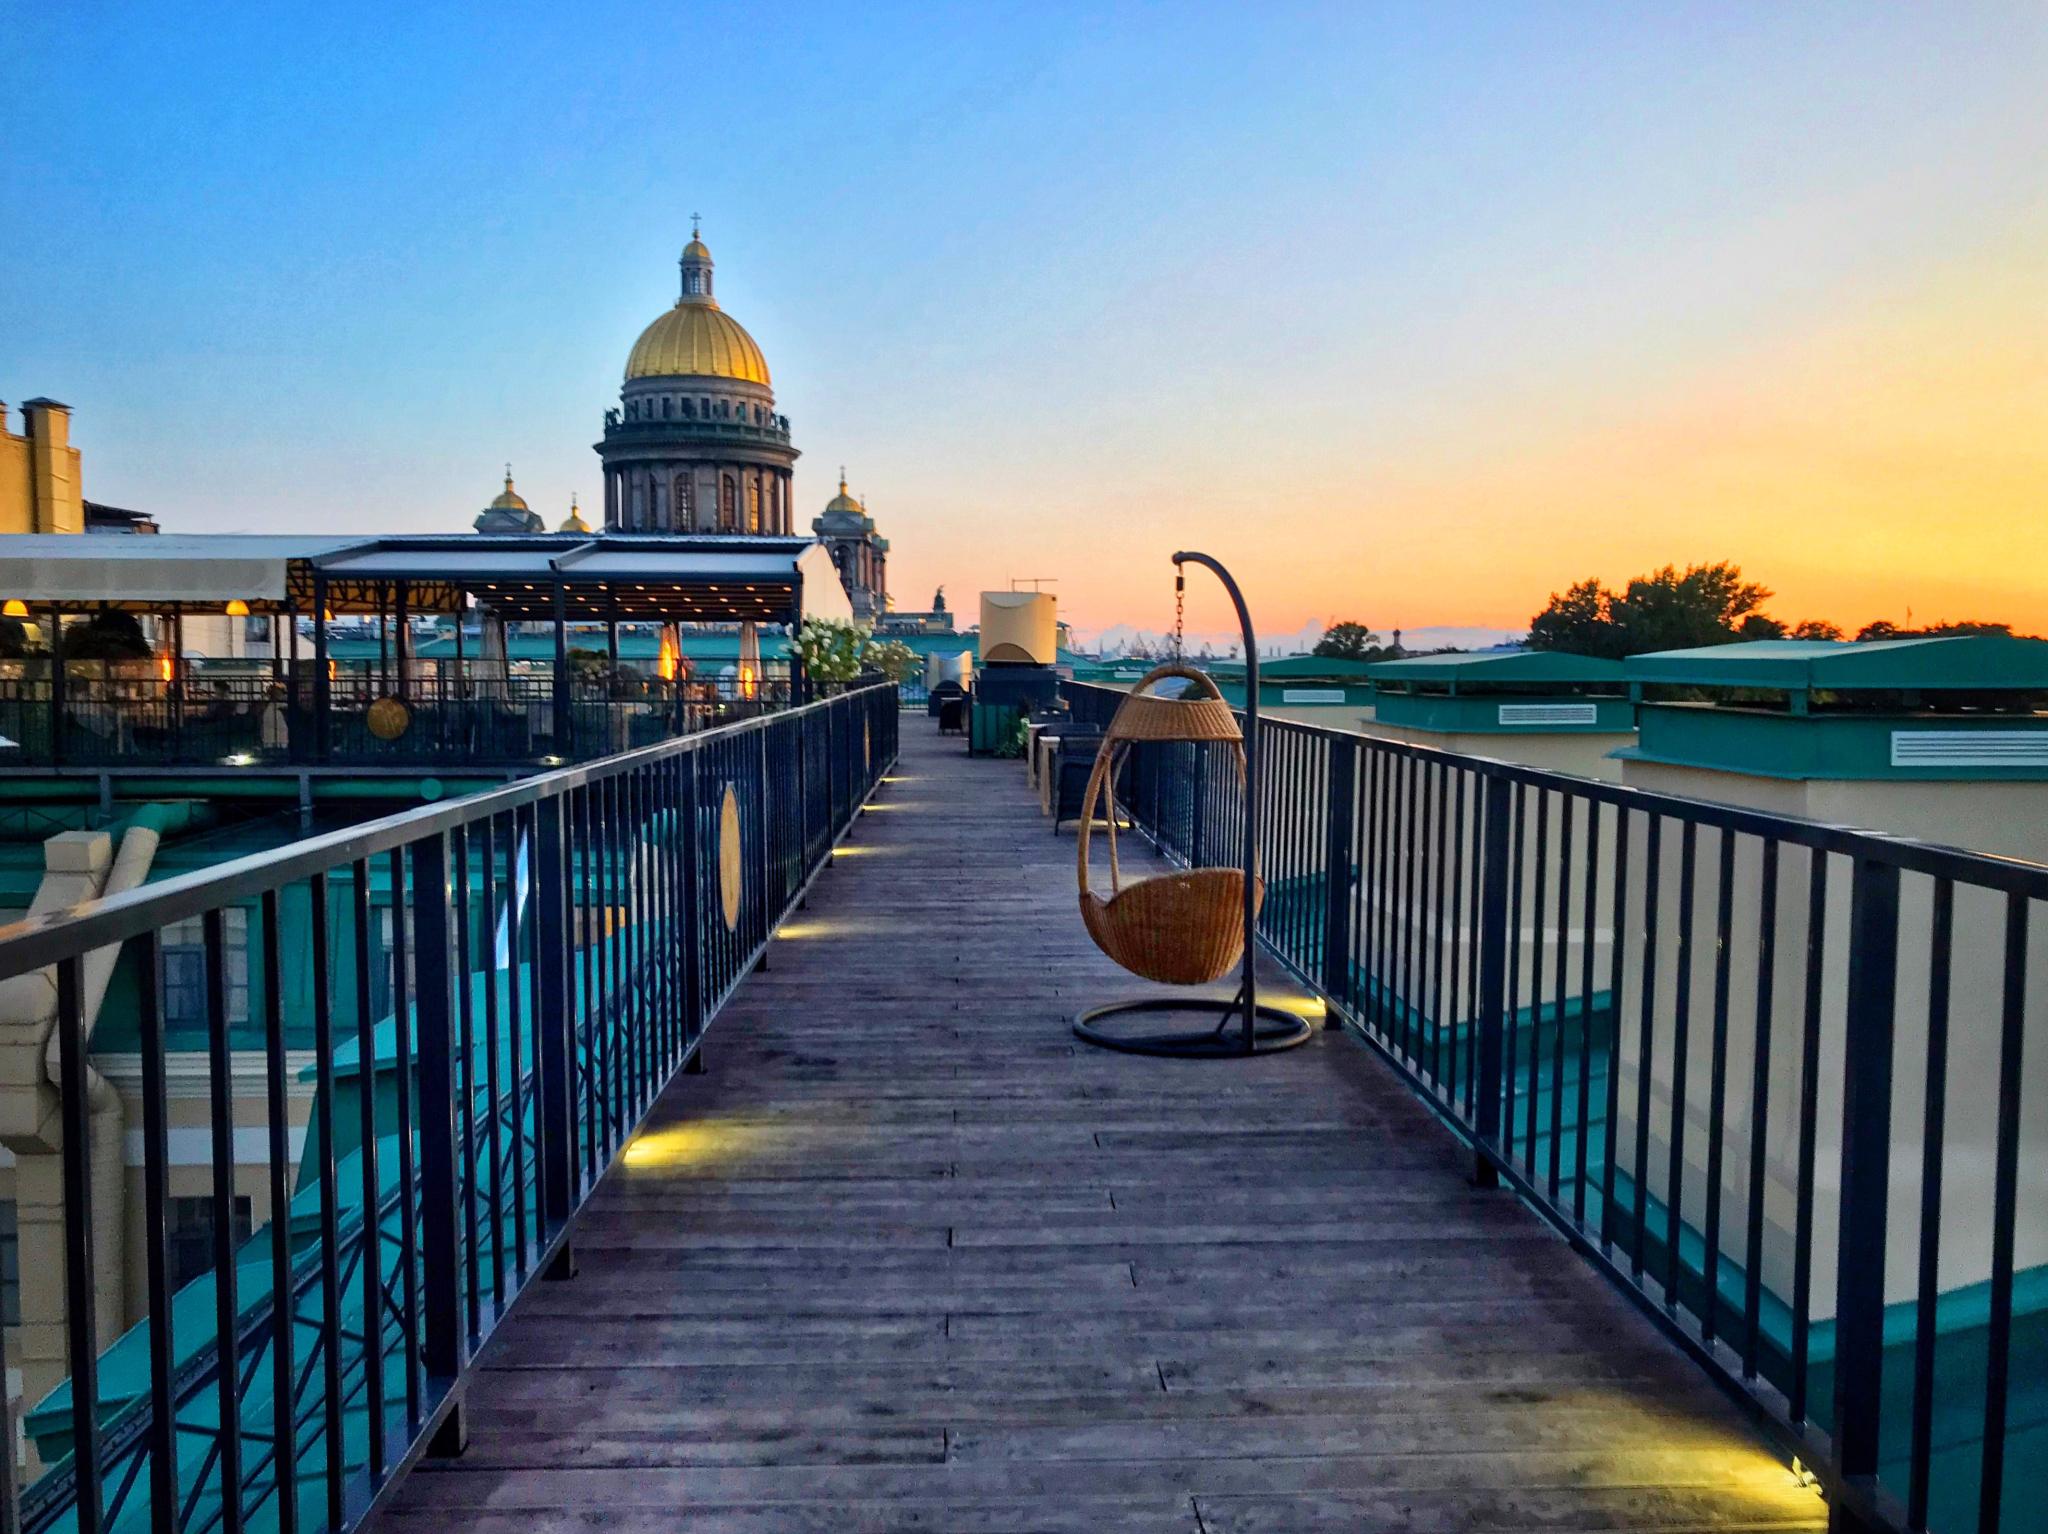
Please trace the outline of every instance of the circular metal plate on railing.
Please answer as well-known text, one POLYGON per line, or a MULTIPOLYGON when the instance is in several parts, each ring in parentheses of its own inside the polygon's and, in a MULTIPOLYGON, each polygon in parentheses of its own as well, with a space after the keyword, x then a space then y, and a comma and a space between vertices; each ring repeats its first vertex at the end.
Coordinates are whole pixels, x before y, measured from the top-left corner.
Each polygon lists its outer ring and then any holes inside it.
POLYGON ((743 856, 739 810, 734 785, 727 783, 720 813, 719 852, 719 883, 723 918, 728 930, 736 929, 741 909, 743 856))

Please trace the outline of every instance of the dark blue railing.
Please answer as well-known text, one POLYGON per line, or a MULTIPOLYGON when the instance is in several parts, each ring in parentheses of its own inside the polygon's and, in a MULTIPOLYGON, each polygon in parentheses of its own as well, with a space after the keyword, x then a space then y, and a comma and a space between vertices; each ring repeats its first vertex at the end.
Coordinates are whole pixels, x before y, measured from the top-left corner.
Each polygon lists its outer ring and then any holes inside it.
MULTIPOLYGON (((1479 1180, 1510 1183, 1762 1418, 1826 1487, 1838 1525, 1983 1532, 2048 1529, 2048 1137, 2048 921, 2048 868, 1271 719, 1260 726, 1262 941, 1476 1148, 1479 1180)), ((1238 863, 1244 801, 1235 762, 1213 745, 1135 746, 1124 807, 1172 860, 1197 865, 1238 863)), ((1105 724, 1122 693, 1068 683, 1075 715, 1105 724)))
POLYGON ((53 972, 61 1080, 66 1381, 28 1413, 27 1431, 43 1469, 19 1497, 25 1529, 339 1529, 354 1526, 415 1458, 458 1448, 469 1364, 530 1281, 571 1271, 573 1219, 672 1075, 698 1061, 706 1029, 896 757, 898 702, 885 681, 756 720, 705 731, 277 849, 0 930, 0 978, 53 972), (170 1281, 167 1055, 158 980, 139 987, 146 1314, 109 1348, 96 1307, 87 956, 116 944, 140 950, 142 975, 157 978, 163 929, 196 918, 203 929, 209 1043, 206 1082, 213 1246, 208 1272, 181 1288, 170 1281), (251 908, 250 943, 261 955, 262 1090, 238 1097, 230 1048, 226 910, 251 908), (238 1250, 232 1214, 250 1158, 236 1137, 263 1125, 263 1186, 273 1218, 238 1250), (313 1015, 313 1059, 296 1082, 286 1065, 284 975, 304 975, 313 1015), (388 945, 367 897, 376 864, 387 863, 394 904, 388 945), (304 1157, 294 1168, 289 1136, 293 1089, 310 1086, 304 1157), (381 967, 400 1003, 380 1018, 370 999, 381 967))

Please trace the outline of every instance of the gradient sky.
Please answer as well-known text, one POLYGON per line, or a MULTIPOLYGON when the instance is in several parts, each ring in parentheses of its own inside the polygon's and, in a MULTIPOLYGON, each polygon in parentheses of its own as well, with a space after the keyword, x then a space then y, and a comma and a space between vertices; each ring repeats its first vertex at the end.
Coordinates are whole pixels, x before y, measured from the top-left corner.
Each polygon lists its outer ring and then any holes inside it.
MULTIPOLYGON (((2048 8, 1895 5, 1135 7, 995 6, 59 6, 0 3, 0 398, 52 395, 73 405, 88 497, 154 512, 168 530, 465 530, 507 459, 544 515, 601 499, 594 442, 637 331, 672 301, 690 210, 702 210, 723 303, 764 346, 799 447, 799 510, 822 507, 842 460, 892 542, 892 586, 901 606, 1047 575, 1080 628, 1169 620, 1171 549, 1200 546, 1237 567, 1267 633, 1349 616, 1382 627, 1521 628, 1551 590, 1590 573, 1616 582, 1655 564, 1730 557, 1775 590, 1781 618, 1986 617, 2048 627, 2048 8)), ((1190 626, 1221 628, 1221 608, 1195 581, 1190 626)))

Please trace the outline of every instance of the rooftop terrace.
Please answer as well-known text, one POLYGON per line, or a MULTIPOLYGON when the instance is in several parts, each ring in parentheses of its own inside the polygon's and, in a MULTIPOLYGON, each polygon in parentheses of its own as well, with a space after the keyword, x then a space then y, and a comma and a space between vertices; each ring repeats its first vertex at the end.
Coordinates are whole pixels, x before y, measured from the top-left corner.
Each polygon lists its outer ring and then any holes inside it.
MULTIPOLYGON (((1290 1054, 1197 1063, 1092 1051, 1070 1032, 1082 1007, 1148 993, 1089 944, 1074 904, 1075 855, 1011 763, 971 757, 879 686, 580 764, 0 931, 0 971, 49 988, 43 1183, 64 1196, 22 1227, 24 1272, 62 1273, 63 1306, 10 1333, 11 1365, 72 1372, 28 1414, 38 1474, 22 1500, 24 1529, 682 1530, 1939 1529, 2038 1529, 2048 1414, 2048 1226, 2039 1185, 2048 869, 1275 720, 1261 727, 1261 972, 1321 1029, 1290 1054), (311 936, 304 1152, 290 1149, 279 982, 250 1002, 265 1048, 239 1051, 213 986, 203 1125, 168 1131, 159 1026, 141 1005, 142 1176, 114 1226, 93 1216, 105 1156, 90 1072, 93 955, 200 921, 207 979, 224 972, 223 912, 240 907, 266 965, 286 908, 311 936), (175 1295, 153 1256, 140 1307, 94 1298, 95 1240, 160 1247, 174 1132, 210 1144, 213 1265, 175 1295), (291 1212, 238 1242, 225 1215, 245 1174, 291 1212), (369 919, 373 866, 394 905, 389 947, 369 919), (368 999, 380 964, 404 1002, 379 1021, 368 999)), ((1230 863, 1243 796, 1220 743, 1146 742, 1118 784, 1127 867, 1230 863)), ((1121 694, 1071 684, 1061 728, 1081 754, 1121 694)))

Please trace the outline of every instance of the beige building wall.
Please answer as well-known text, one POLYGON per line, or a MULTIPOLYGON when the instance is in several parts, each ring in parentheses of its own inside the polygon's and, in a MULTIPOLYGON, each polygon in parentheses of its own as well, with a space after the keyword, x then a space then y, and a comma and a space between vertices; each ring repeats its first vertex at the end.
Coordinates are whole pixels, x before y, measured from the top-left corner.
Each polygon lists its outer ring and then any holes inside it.
MULTIPOLYGON (((1630 786, 2036 861, 2048 861, 2048 782, 1791 781, 1629 760, 1623 778, 1630 786)), ((1941 1283, 1945 1292, 1988 1277, 2005 929, 2004 897, 1959 885, 1955 890, 1947 1065, 1941 1283)), ((1787 845, 1780 851, 1766 1105, 1764 1283, 1782 1296, 1791 1293, 1811 854, 1787 845)), ((1901 875, 1886 1300, 1901 1303, 1915 1294, 1927 1053, 1932 880, 1910 873, 1901 875)), ((1763 853, 1757 837, 1737 835, 1734 849, 1723 1186, 1724 1250, 1736 1260, 1747 1219, 1763 853)), ((1828 858, 1816 1133, 1813 1315, 1826 1319, 1834 1310, 1842 1078, 1846 1059, 1846 968, 1853 869, 1848 859, 1828 858)), ((1679 826, 1663 823, 1657 953, 1648 959, 1637 942, 1627 952, 1619 1135, 1625 1171, 1633 1158, 1639 1057, 1636 1010, 1646 963, 1654 963, 1659 1025, 1652 1050, 1649 1138, 1653 1192, 1666 1179, 1674 1123, 1671 1019, 1678 980, 1676 932, 1683 887, 1679 826)), ((2029 928, 2022 1132, 2016 1262, 2021 1269, 2048 1262, 2048 999, 2048 912, 2035 910, 2029 928)), ((1696 1216, 1704 1207, 1721 832, 1697 831, 1693 891, 1695 929, 1684 1116, 1684 1207, 1696 1216)), ((1640 880, 1647 821, 1632 816, 1633 887, 1628 908, 1629 931, 1641 933, 1646 914, 1640 880)))

